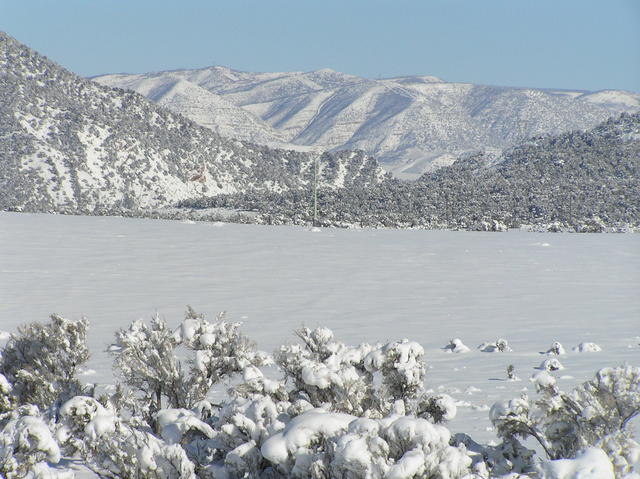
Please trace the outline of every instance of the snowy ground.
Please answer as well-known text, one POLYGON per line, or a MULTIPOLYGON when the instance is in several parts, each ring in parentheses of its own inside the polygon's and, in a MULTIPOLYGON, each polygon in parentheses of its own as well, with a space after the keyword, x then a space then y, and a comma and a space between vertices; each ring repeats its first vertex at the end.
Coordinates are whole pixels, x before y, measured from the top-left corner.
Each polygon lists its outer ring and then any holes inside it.
POLYGON ((376 230, 323 230, 315 233, 302 228, 85 217, 0 213, 0 342, 4 333, 30 321, 45 321, 52 311, 73 319, 85 316, 91 321, 90 344, 92 355, 85 378, 91 382, 111 382, 111 361, 105 351, 116 329, 135 319, 158 313, 176 326, 188 303, 212 319, 218 311, 227 310, 229 319, 243 321, 243 331, 258 342, 259 347, 270 352, 280 343, 296 341, 292 331, 301 325, 333 328, 337 338, 351 344, 408 338, 423 344, 430 369, 427 378, 428 387, 449 393, 459 402, 459 415, 449 426, 454 432, 465 431, 481 442, 493 439, 486 409, 499 399, 517 396, 525 387, 534 394, 529 378, 546 357, 538 353, 559 340, 569 353, 559 358, 566 369, 555 373, 565 389, 589 378, 601 367, 627 363, 640 365, 640 235, 508 233, 376 230), (476 349, 481 342, 507 338, 513 353, 483 353, 476 349), (445 353, 441 348, 457 336, 472 350, 466 354, 445 353), (573 353, 571 348, 582 342, 596 342, 604 350, 596 353, 573 353), (505 381, 507 365, 512 364, 522 381, 505 381))

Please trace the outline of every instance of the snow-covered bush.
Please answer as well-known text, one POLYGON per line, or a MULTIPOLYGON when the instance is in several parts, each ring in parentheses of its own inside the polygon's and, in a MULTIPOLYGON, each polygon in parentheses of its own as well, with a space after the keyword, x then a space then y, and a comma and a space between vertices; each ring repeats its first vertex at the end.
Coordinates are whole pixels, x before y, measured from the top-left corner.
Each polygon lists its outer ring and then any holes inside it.
POLYGON ((3 374, 0 374, 0 416, 5 413, 15 408, 14 402, 15 400, 12 393, 13 387, 6 378, 3 374))
POLYGON ((539 372, 532 375, 531 380, 535 385, 537 392, 544 392, 551 395, 555 395, 558 394, 557 383, 556 378, 545 369, 544 369, 539 372))
POLYGON ((140 423, 129 423, 106 408, 93 398, 78 395, 66 402, 60 409, 60 421, 58 426, 57 437, 64 451, 70 455, 78 455, 83 458, 86 466, 101 477, 125 479, 131 478, 146 479, 158 478, 177 479, 195 479, 194 466, 181 446, 169 443, 153 434, 148 428, 141 427, 140 423))
POLYGON ((509 346, 507 340, 500 338, 494 343, 483 343, 478 346, 478 349, 483 352, 510 352, 513 350, 509 346))
POLYGON ((615 479, 614 471, 611 463, 607 455, 602 449, 596 448, 588 448, 576 455, 575 459, 561 459, 544 462, 541 467, 545 479, 615 479))
POLYGON ((292 402, 303 399, 313 407, 326 406, 334 411, 360 415, 374 407, 373 378, 371 372, 366 369, 364 359, 375 348, 365 343, 354 349, 334 339, 333 332, 325 328, 318 328, 314 330, 304 328, 295 332, 304 344, 298 344, 282 346, 275 354, 275 361, 285 374, 285 380, 289 383, 292 390, 292 402))
POLYGON ((260 449, 265 441, 274 434, 282 430, 291 418, 310 408, 310 404, 301 401, 296 405, 288 401, 289 395, 283 382, 266 378, 258 368, 247 368, 244 373, 243 382, 230 390, 230 399, 225 403, 212 423, 216 433, 213 451, 211 447, 213 442, 194 444, 200 452, 199 463, 204 464, 203 460, 208 453, 210 466, 204 469, 211 474, 217 468, 224 468, 231 478, 253 476, 271 467, 263 458, 260 449))
POLYGON ((575 458, 579 452, 589 447, 599 447, 607 452, 618 473, 630 471, 635 457, 640 457, 640 450, 630 437, 627 430, 630 421, 640 414, 640 368, 626 366, 615 368, 606 368, 599 371, 593 379, 582 384, 568 394, 562 393, 558 388, 552 376, 544 371, 533 377, 541 397, 536 401, 530 401, 527 396, 497 403, 491 408, 490 417, 500 436, 506 441, 515 441, 519 438, 531 437, 537 441, 551 460, 575 458))
POLYGON ((566 354, 566 352, 563 346, 560 342, 556 341, 554 342, 553 342, 551 346, 546 352, 547 355, 562 355, 566 354))
POLYGON ((512 363, 507 366, 507 380, 510 381, 518 381, 520 380, 518 376, 517 376, 515 372, 515 368, 512 363))
POLYGON ((603 349, 597 344, 592 342, 585 342, 579 344, 572 349, 575 352, 583 353, 586 352, 599 352, 603 349))
POLYGON ((623 477, 623 479, 636 479, 640 478, 640 444, 631 436, 631 432, 625 430, 621 432, 608 435, 598 441, 596 445, 604 451, 610 459, 614 467, 617 477, 623 477))
MULTIPOLYGON (((47 411, 51 406, 55 410, 62 402, 82 392, 82 387, 76 376, 79 369, 89 356, 86 340, 88 321, 84 319, 73 321, 65 319, 57 315, 52 315, 49 324, 34 323, 18 329, 17 333, 13 334, 0 355, 0 373, 11 386, 11 393, 18 404, 35 404, 43 411, 47 411)), ((0 392, 0 397, 7 395, 0 392)), ((6 400, 0 399, 1 404, 6 400)), ((5 389, 6 385, 0 388, 5 389)))
POLYGON ((557 429, 568 429, 568 434, 574 438, 569 439, 558 430, 555 435, 549 435, 554 442, 554 449, 563 451, 562 457, 570 457, 579 450, 594 444, 608 436, 625 432, 630 421, 640 413, 640 368, 627 366, 615 368, 606 368, 598 371, 594 378, 575 388, 571 394, 562 397, 563 407, 558 409, 558 418, 562 424, 569 424, 570 426, 557 429))
POLYGON ((426 371, 424 359, 424 349, 418 343, 404 339, 381 346, 369 353, 365 358, 365 367, 372 375, 381 374, 382 386, 376 389, 376 396, 383 401, 380 411, 389 411, 391 405, 397 401, 402 401, 408 413, 412 410, 413 404, 422 392, 424 385, 424 378, 426 371))
POLYGON ((475 231, 503 232, 508 231, 508 226, 502 222, 494 219, 489 220, 483 220, 471 226, 469 229, 475 231))
MULTIPOLYGON (((256 477, 263 473, 270 477, 366 477, 362 468, 363 456, 349 456, 355 444, 364 442, 372 448, 367 457, 377 457, 378 446, 386 440, 367 433, 361 437, 345 427, 364 415, 371 421, 385 421, 390 412, 396 420, 412 412, 435 422, 451 419, 457 411, 453 399, 446 395, 428 396, 421 391, 425 368, 422 349, 418 344, 404 340, 383 345, 350 347, 336 340, 329 329, 320 328, 315 330, 304 329, 297 332, 305 345, 282 346, 275 356, 285 375, 284 381, 269 380, 256 368, 245 368, 243 382, 230 390, 231 398, 210 422, 216 431, 215 441, 199 442, 200 462, 205 456, 211 465, 202 470, 212 476, 222 469, 231 477, 256 477), (281 442, 273 438, 282 436, 305 442, 283 453, 281 442)), ((387 455, 376 460, 387 469, 405 453, 389 458, 387 444, 387 455)), ((414 417, 419 425, 428 421, 414 417)), ((438 426, 437 431, 447 430, 438 426)), ((441 447, 448 447, 446 440, 441 447)))
POLYGON ((564 368, 560 361, 556 358, 551 358, 544 360, 538 367, 538 369, 542 370, 551 371, 556 371, 564 369, 564 368))
POLYGON ((469 435, 462 433, 458 433, 450 441, 452 445, 464 445, 472 462, 470 468, 472 472, 467 479, 491 479, 500 477, 506 479, 530 479, 529 473, 535 476, 536 470, 534 459, 536 451, 525 448, 516 440, 506 440, 497 445, 486 445, 477 443, 469 435))
POLYGON ((443 348, 446 352, 461 353, 466 353, 470 351, 470 348, 465 345, 460 338, 455 338, 450 340, 449 344, 443 348))
POLYGON ((417 401, 416 415, 422 418, 426 418, 435 423, 442 423, 453 419, 457 413, 457 407, 453 398, 446 394, 441 394, 433 395, 423 394, 417 401))
MULTIPOLYGON (((88 354, 84 342, 86 321, 72 323, 55 316, 50 326, 33 325, 14 336, 2 353, 0 380, 0 478, 54 478, 58 472, 52 466, 63 457, 77 457, 99 477, 117 479, 249 479, 327 478, 344 479, 420 479, 559 478, 598 477, 632 477, 639 473, 640 446, 631 436, 629 424, 640 412, 640 369, 629 366, 605 369, 569 393, 562 393, 552 373, 561 347, 552 347, 550 356, 532 378, 538 398, 522 397, 494 404, 489 415, 503 443, 494 446, 480 445, 464 434, 452 435, 442 424, 456 416, 456 402, 445 394, 431 394, 424 392, 425 365, 423 347, 409 340, 353 347, 336 340, 328 328, 298 330, 302 344, 283 346, 276 352, 276 363, 284 377, 277 379, 259 367, 270 364, 268 355, 257 352, 235 323, 229 323, 221 316, 211 323, 189 308, 183 323, 174 331, 156 317, 148 324, 138 321, 119 333, 111 350, 116 355, 115 366, 126 382, 98 398, 71 392, 83 390, 74 374, 88 354), (208 396, 212 387, 238 373, 242 376, 214 406, 208 396), (520 441, 533 438, 547 454, 543 461, 520 441)), ((494 351, 510 351, 506 340, 487 345, 494 351)), ((458 348, 462 342, 451 340, 451 349, 458 348)))
POLYGON ((418 418, 394 414, 381 419, 359 418, 343 413, 328 412, 322 409, 312 409, 291 420, 282 431, 271 436, 261 447, 261 454, 274 465, 279 477, 320 478, 388 478, 403 479, 416 478, 449 479, 460 478, 468 474, 471 460, 464 446, 449 446, 450 434, 446 428, 418 418))
POLYGON ((61 456, 60 449, 49 428, 36 406, 23 406, 5 415, 0 424, 0 477, 15 478, 21 478, 30 474, 34 477, 55 477, 54 473, 50 470, 49 465, 59 463, 61 456), (49 472, 49 476, 44 475, 49 472))
POLYGON ((199 418, 197 413, 193 411, 184 409, 161 409, 156 416, 156 420, 158 425, 159 435, 169 444, 185 444, 190 442, 190 437, 194 434, 201 437, 212 438, 215 436, 214 430, 206 423, 199 418))
POLYGON ((598 216, 592 216, 591 218, 587 218, 584 223, 579 226, 577 231, 581 233, 600 233, 606 231, 607 227, 606 223, 598 216))
POLYGON ((148 326, 141 320, 133 322, 126 330, 119 330, 116 334, 116 344, 109 349, 115 354, 114 369, 123 379, 125 384, 133 388, 142 395, 141 402, 149 409, 156 411, 162 408, 162 397, 167 395, 169 404, 175 407, 180 407, 184 402, 186 382, 178 359, 175 354, 178 343, 166 323, 157 316, 152 319, 148 326))
POLYGON ((303 399, 315 407, 323 407, 336 412, 342 412, 359 416, 365 415, 381 417, 390 412, 395 401, 403 401, 407 410, 411 409, 423 388, 425 369, 423 348, 417 343, 405 340, 375 346, 364 344, 357 347, 350 347, 336 340, 330 330, 323 328, 312 330, 305 328, 296 332, 305 345, 282 346, 276 354, 276 363, 285 372, 285 379, 293 385, 292 399, 303 399))
POLYGON ((133 322, 128 328, 117 332, 116 343, 110 349, 116 357, 114 366, 127 385, 135 389, 141 396, 141 401, 148 411, 148 417, 162 408, 165 397, 167 407, 188 409, 206 397, 213 385, 251 366, 259 366, 269 363, 269 357, 264 353, 256 351, 253 344, 239 331, 240 324, 226 321, 221 313, 212 324, 188 307, 185 319, 176 331, 172 331, 160 317, 154 317, 148 326, 141 320, 133 322), (179 347, 191 354, 183 361, 178 354, 179 347))

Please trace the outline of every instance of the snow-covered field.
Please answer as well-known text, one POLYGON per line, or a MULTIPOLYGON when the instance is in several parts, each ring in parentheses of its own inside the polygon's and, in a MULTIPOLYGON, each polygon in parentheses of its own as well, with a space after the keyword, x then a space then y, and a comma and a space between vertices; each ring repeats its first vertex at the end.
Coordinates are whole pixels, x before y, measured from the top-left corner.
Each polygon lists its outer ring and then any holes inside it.
POLYGON ((385 230, 323 230, 315 232, 302 228, 43 215, 0 213, 0 342, 19 325, 32 321, 45 321, 52 311, 73 319, 85 316, 91 321, 90 344, 92 355, 84 377, 91 382, 111 382, 111 359, 105 351, 117 329, 140 317, 148 318, 156 312, 177 326, 188 303, 212 319, 218 311, 227 310, 229 320, 243 321, 243 331, 269 352, 282 343, 296 342, 292 331, 302 325, 330 327, 338 339, 353 344, 408 338, 423 344, 428 365, 427 386, 451 394, 458 402, 458 417, 448 425, 453 432, 463 431, 484 442, 493 439, 487 410, 496 400, 516 397, 525 387, 533 394, 535 389, 528 379, 547 356, 539 354, 560 340, 568 354, 558 357, 565 369, 555 373, 563 390, 590 378, 600 367, 624 364, 640 365, 640 235, 509 233, 385 230), (491 342, 505 338, 513 352, 489 353, 476 349, 481 342, 491 342), (465 354, 447 353, 442 348, 453 338, 460 338, 471 350, 465 354), (596 342, 603 350, 599 352, 572 352, 572 348, 583 342, 596 342), (506 367, 512 363, 521 381, 506 381, 506 367))

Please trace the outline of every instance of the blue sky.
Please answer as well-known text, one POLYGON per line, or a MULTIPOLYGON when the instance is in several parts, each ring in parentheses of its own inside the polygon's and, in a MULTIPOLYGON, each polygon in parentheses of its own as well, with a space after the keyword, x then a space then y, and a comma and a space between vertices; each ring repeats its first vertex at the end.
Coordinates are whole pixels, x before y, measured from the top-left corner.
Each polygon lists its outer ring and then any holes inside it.
POLYGON ((222 65, 249 71, 307 71, 326 67, 370 78, 417 74, 434 75, 450 81, 462 81, 485 84, 595 90, 611 88, 640 92, 640 0, 224 0, 0 0, 0 28, 72 71, 85 76, 114 72, 141 72, 222 65))

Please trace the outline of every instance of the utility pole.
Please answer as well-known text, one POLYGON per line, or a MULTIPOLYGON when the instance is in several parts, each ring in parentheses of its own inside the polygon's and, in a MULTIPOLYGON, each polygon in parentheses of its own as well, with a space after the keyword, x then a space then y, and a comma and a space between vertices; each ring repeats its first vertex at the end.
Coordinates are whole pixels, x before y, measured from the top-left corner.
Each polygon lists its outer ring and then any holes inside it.
POLYGON ((313 227, 317 227, 317 218, 318 214, 317 203, 317 194, 318 172, 318 161, 317 157, 314 161, 314 172, 313 195, 313 227))
POLYGON ((449 228, 449 221, 450 223, 449 216, 449 198, 448 193, 445 192, 445 215, 446 223, 445 228, 449 228))
POLYGON ((573 207, 572 203, 573 197, 573 193, 571 190, 569 193, 569 225, 572 225, 573 223, 573 207))

